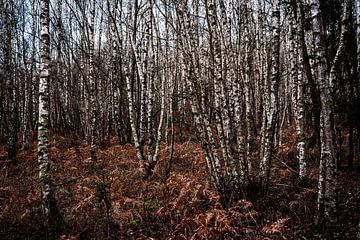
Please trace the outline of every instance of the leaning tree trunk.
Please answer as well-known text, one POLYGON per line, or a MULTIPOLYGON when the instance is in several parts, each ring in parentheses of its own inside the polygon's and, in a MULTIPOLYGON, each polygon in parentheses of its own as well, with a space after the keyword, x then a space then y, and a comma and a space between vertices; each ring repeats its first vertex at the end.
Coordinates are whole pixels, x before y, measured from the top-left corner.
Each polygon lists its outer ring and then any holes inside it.
POLYGON ((315 44, 315 50, 317 66, 316 65, 317 77, 317 83, 320 90, 321 110, 321 146, 320 169, 318 199, 318 209, 317 222, 319 226, 323 227, 328 232, 329 236, 334 236, 336 232, 334 227, 337 219, 336 214, 336 191, 337 187, 336 166, 336 159, 335 148, 333 138, 333 130, 334 132, 332 121, 333 118, 331 93, 330 84, 327 72, 326 49, 325 36, 323 22, 319 7, 319 0, 312 0, 312 21, 315 44))
POLYGON ((189 17, 189 12, 185 3, 183 2, 177 4, 177 12, 180 31, 178 32, 179 44, 181 50, 180 59, 181 57, 182 74, 189 91, 191 93, 189 101, 196 126, 199 133, 200 142, 205 156, 209 172, 210 178, 215 187, 221 189, 224 185, 222 173, 223 173, 219 157, 216 148, 215 141, 210 124, 208 120, 209 116, 205 112, 203 108, 205 100, 204 99, 204 89, 202 89, 200 96, 201 97, 195 95, 193 79, 197 79, 199 71, 198 67, 195 63, 197 58, 196 53, 196 43, 193 35, 191 23, 189 17), (199 101, 198 97, 202 100, 199 101))
POLYGON ((48 146, 49 138, 48 134, 49 132, 49 86, 50 64, 50 45, 49 22, 49 0, 41 0, 41 11, 40 18, 41 30, 40 34, 41 40, 40 50, 41 56, 40 73, 39 96, 39 104, 38 145, 38 151, 39 173, 43 204, 43 208, 46 219, 46 223, 51 233, 58 233, 64 223, 56 202, 50 174, 49 157, 49 150, 48 146))
MULTIPOLYGON (((143 143, 141 143, 140 138, 141 133, 138 133, 136 126, 135 113, 135 109, 134 102, 135 102, 132 90, 132 83, 130 77, 130 71, 131 66, 125 68, 126 89, 128 101, 129 117, 130 125, 136 151, 137 158, 140 162, 140 170, 142 171, 144 170, 144 166, 145 157, 144 152, 143 143)), ((132 10, 132 6, 130 2, 129 2, 127 7, 128 9, 127 23, 133 27, 133 31, 130 31, 129 27, 127 32, 128 38, 132 46, 132 53, 129 49, 129 55, 134 55, 134 60, 136 64, 138 57, 137 55, 134 37, 136 28, 136 23, 135 16, 133 20, 131 14, 132 10)))

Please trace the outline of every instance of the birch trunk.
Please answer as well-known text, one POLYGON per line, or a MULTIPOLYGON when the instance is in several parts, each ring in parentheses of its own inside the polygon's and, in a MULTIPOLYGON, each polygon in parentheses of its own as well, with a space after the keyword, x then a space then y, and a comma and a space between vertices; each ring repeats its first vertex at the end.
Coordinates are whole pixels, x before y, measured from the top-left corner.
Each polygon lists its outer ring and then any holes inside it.
POLYGON ((250 1, 246 0, 243 4, 244 18, 244 34, 245 56, 244 55, 245 65, 244 81, 245 91, 245 109, 247 134, 246 157, 245 163, 249 164, 248 165, 248 172, 251 172, 252 166, 251 161, 252 157, 252 153, 254 149, 254 130, 253 121, 251 93, 252 89, 251 78, 251 58, 250 53, 251 55, 250 42, 250 23, 249 25, 250 16, 249 12, 251 7, 250 5, 250 1))
POLYGON ((151 173, 158 160, 159 153, 160 149, 160 145, 162 133, 162 129, 165 111, 165 94, 166 88, 165 90, 165 85, 166 79, 165 81, 165 76, 162 76, 161 81, 161 90, 160 88, 161 94, 161 98, 160 115, 159 122, 156 135, 155 150, 153 158, 153 163, 150 162, 150 164, 148 172, 150 172, 151 175, 151 173))
MULTIPOLYGON (((118 10, 117 2, 107 0, 108 9, 110 25, 111 52, 111 57, 112 63, 110 75, 113 88, 113 95, 114 117, 115 127, 118 138, 120 144, 125 144, 124 136, 124 132, 123 119, 121 119, 121 109, 120 100, 121 96, 120 83, 118 76, 118 53, 119 55, 118 48, 118 43, 117 39, 118 35, 117 32, 118 30, 116 25, 118 18, 117 14, 118 10)), ((120 36, 121 40, 121 34, 120 36)), ((120 75, 121 77, 121 72, 120 75)))
POLYGON ((318 224, 324 227, 330 236, 336 236, 336 230, 335 228, 337 219, 336 212, 336 202, 337 181, 336 172, 336 159, 335 148, 333 140, 333 131, 334 131, 332 123, 333 115, 332 108, 331 89, 329 80, 327 74, 327 70, 325 36, 323 22, 319 7, 320 5, 318 0, 312 0, 312 22, 315 45, 317 80, 320 91, 321 109, 321 130, 322 134, 321 141, 321 152, 320 167, 321 169, 319 178, 318 209, 318 224))
MULTIPOLYGON (((125 68, 126 88, 128 100, 129 115, 129 119, 136 152, 137 157, 140 162, 140 168, 143 169, 143 165, 145 160, 145 158, 143 150, 143 145, 141 145, 138 132, 137 131, 135 117, 134 102, 134 98, 132 90, 132 85, 130 77, 130 68, 129 66, 126 70, 125 68)), ((129 2, 127 8, 128 6, 128 11, 127 22, 133 26, 133 32, 128 31, 128 38, 132 47, 132 50, 135 57, 135 62, 138 62, 137 58, 138 58, 134 44, 135 24, 135 19, 132 19, 132 6, 130 2, 129 2)))
POLYGON ((90 90, 89 94, 90 98, 90 107, 91 111, 90 116, 90 120, 91 142, 91 157, 93 161, 97 160, 96 150, 97 146, 97 114, 96 91, 96 87, 94 67, 94 33, 95 11, 95 0, 92 0, 90 8, 90 12, 88 24, 89 32, 89 37, 88 35, 89 40, 88 45, 89 43, 89 80, 90 90))
POLYGON ((38 152, 39 174, 42 196, 44 214, 46 219, 46 225, 52 233, 58 233, 64 223, 56 202, 50 173, 49 156, 49 88, 50 66, 50 45, 49 22, 49 0, 41 0, 40 27, 41 27, 40 34, 41 43, 40 44, 40 74, 39 97, 39 109, 38 142, 38 152))
POLYGON ((16 117, 15 96, 14 89, 15 75, 13 61, 13 30, 15 18, 14 13, 14 2, 11 0, 5 0, 5 11, 6 9, 5 18, 5 43, 6 47, 4 49, 4 66, 7 94, 9 105, 6 109, 7 114, 8 130, 7 136, 8 140, 8 158, 11 160, 15 158, 17 150, 16 147, 17 138, 16 121, 16 117))
POLYGON ((278 107, 279 103, 278 97, 278 93, 280 78, 280 69, 279 64, 280 56, 280 4, 278 0, 274 0, 272 3, 272 37, 271 64, 272 62, 270 84, 269 89, 269 101, 267 121, 268 121, 267 126, 265 130, 264 143, 264 154, 261 160, 260 165, 260 184, 265 191, 268 187, 269 177, 271 165, 272 156, 274 147, 274 139, 278 114, 278 107))
POLYGON ((296 118, 295 120, 296 124, 296 130, 298 137, 298 142, 297 147, 298 151, 299 171, 299 179, 302 180, 307 176, 307 164, 305 158, 305 135, 304 131, 305 119, 304 112, 305 114, 304 103, 304 77, 303 73, 304 65, 304 57, 301 51, 302 47, 301 39, 302 25, 302 1, 298 1, 295 8, 293 10, 296 17, 295 22, 293 23, 297 25, 292 28, 298 33, 294 35, 294 40, 293 44, 296 50, 294 53, 294 57, 296 58, 297 62, 297 72, 294 76, 294 86, 296 93, 296 110, 295 108, 296 118), (298 49, 300 49, 300 54, 298 50, 298 49))
POLYGON ((222 155, 224 160, 225 168, 225 172, 228 178, 232 180, 232 174, 235 167, 233 158, 230 153, 229 142, 228 140, 230 131, 229 126, 228 113, 226 103, 226 88, 224 85, 224 81, 223 77, 222 68, 223 61, 220 42, 217 26, 216 11, 216 5, 214 0, 208 0, 207 3, 208 16, 209 20, 210 41, 210 45, 213 49, 214 72, 215 78, 214 82, 215 100, 215 115, 217 130, 219 136, 222 155))
MULTIPOLYGON (((29 150, 29 112, 29 95, 30 97, 29 91, 31 84, 29 86, 29 79, 28 62, 26 53, 26 49, 24 47, 23 52, 23 63, 25 68, 24 85, 24 95, 23 99, 24 99, 23 103, 22 122, 22 150, 29 150)), ((25 39, 25 27, 26 23, 24 18, 21 31, 23 32, 22 35, 22 40, 23 44, 26 40, 25 39)), ((25 13, 25 9, 25 5, 24 4, 22 11, 25 13)), ((25 14, 24 15, 23 17, 25 18, 25 14)))
POLYGON ((155 119, 153 119, 154 92, 154 63, 153 40, 152 42, 153 34, 153 18, 152 14, 153 4, 152 0, 147 0, 145 19, 146 29, 146 51, 145 49, 146 54, 144 60, 144 66, 145 72, 144 70, 145 77, 147 81, 146 96, 147 125, 148 139, 148 165, 147 173, 151 172, 155 164, 153 157, 154 150, 155 138, 154 133, 155 135, 154 125, 155 119))
POLYGON ((350 24, 349 22, 351 14, 351 9, 352 5, 351 0, 345 0, 344 3, 343 12, 341 22, 341 31, 340 35, 339 44, 334 58, 331 65, 330 73, 329 77, 330 91, 334 94, 335 87, 338 83, 337 82, 337 77, 340 65, 345 53, 347 45, 346 46, 348 34, 350 30, 350 24))
POLYGON ((206 160, 210 175, 210 179, 217 189, 221 190, 224 186, 220 160, 218 156, 215 143, 210 124, 208 120, 208 116, 205 115, 201 108, 204 102, 204 95, 202 92, 201 96, 200 105, 194 91, 194 81, 198 76, 198 70, 195 66, 196 59, 195 52, 195 44, 188 12, 187 7, 184 3, 179 3, 177 6, 177 11, 180 24, 180 39, 179 43, 181 46, 182 53, 181 57, 182 61, 182 72, 186 81, 186 85, 188 86, 191 93, 190 106, 194 116, 195 124, 200 135, 200 141, 206 160))
POLYGON ((39 84, 37 82, 37 78, 35 77, 36 71, 36 49, 37 23, 35 7, 36 7, 36 0, 32 0, 31 5, 31 20, 32 18, 31 32, 32 36, 31 41, 32 42, 31 49, 31 64, 30 69, 31 83, 29 97, 29 112, 30 114, 29 119, 30 129, 33 130, 35 129, 35 125, 38 114, 37 115, 38 109, 38 104, 36 104, 36 97, 35 90, 39 84))

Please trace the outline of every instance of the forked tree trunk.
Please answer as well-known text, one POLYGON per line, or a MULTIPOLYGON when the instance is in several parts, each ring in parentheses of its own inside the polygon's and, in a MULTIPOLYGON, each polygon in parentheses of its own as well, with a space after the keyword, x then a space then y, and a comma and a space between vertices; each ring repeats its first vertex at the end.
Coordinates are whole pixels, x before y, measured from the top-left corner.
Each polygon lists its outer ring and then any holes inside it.
POLYGON ((321 17, 319 0, 312 0, 312 21, 315 44, 315 50, 317 66, 316 65, 317 77, 317 83, 320 89, 321 111, 321 145, 320 168, 319 182, 318 203, 317 224, 322 227, 327 231, 329 236, 336 238, 336 224, 337 218, 336 214, 337 210, 336 206, 337 202, 336 197, 337 184, 336 167, 336 159, 335 148, 333 140, 333 132, 334 132, 332 120, 333 120, 331 88, 327 72, 326 51, 325 36, 322 15, 321 17))
MULTIPOLYGON (((136 153, 137 157, 140 162, 140 170, 141 170, 145 169, 143 165, 145 160, 144 151, 142 143, 140 141, 140 137, 141 133, 138 134, 138 132, 136 126, 134 103, 134 98, 132 90, 132 85, 130 77, 130 68, 132 67, 128 67, 125 71, 126 85, 127 97, 128 99, 129 117, 131 129, 132 134, 136 151, 136 153)), ((134 55, 135 60, 134 58, 135 63, 138 62, 138 58, 135 46, 134 37, 136 28, 135 27, 136 25, 135 16, 133 20, 132 18, 132 5, 129 1, 127 8, 128 6, 128 13, 127 20, 129 25, 130 23, 133 28, 133 32, 129 31, 128 32, 128 40, 130 43, 132 47, 132 51, 133 52, 129 51, 129 55, 134 55)))

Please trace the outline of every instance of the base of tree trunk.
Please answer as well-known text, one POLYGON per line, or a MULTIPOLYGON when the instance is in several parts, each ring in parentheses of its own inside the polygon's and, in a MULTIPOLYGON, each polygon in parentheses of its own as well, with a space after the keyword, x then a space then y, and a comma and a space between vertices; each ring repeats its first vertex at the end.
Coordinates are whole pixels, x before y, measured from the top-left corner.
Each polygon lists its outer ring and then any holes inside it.
POLYGON ((16 147, 14 146, 10 146, 9 144, 8 149, 8 159, 11 160, 15 158, 16 156, 16 147))
POLYGON ((48 231, 49 236, 49 239, 57 239, 57 238, 62 232, 68 228, 68 227, 64 219, 61 214, 56 202, 55 198, 50 198, 47 203, 47 207, 49 210, 48 216, 44 216, 47 218, 46 227, 48 231))
POLYGON ((324 239, 330 239, 328 240, 337 239, 341 239, 339 232, 339 226, 335 223, 330 221, 324 214, 320 214, 318 213, 315 220, 315 224, 317 231, 321 234, 324 239))

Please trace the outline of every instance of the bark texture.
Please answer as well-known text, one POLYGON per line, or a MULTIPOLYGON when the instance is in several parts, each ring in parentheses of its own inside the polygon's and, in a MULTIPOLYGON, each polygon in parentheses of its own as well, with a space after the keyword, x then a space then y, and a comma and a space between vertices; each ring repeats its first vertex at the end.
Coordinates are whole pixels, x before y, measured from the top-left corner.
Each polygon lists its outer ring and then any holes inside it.
POLYGON ((272 37, 273 41, 272 43, 271 58, 271 75, 269 85, 269 103, 267 115, 267 125, 264 134, 265 134, 264 141, 264 154, 261 160, 260 165, 260 183, 263 189, 266 189, 268 186, 271 163, 274 146, 274 139, 276 128, 278 113, 279 98, 278 93, 280 77, 280 16, 280 4, 278 0, 274 0, 276 1, 272 1, 272 37))
POLYGON ((41 55, 40 60, 40 74, 39 97, 39 104, 38 147, 38 153, 39 173, 44 213, 46 220, 46 224, 52 234, 58 233, 64 223, 56 202, 50 173, 49 144, 49 88, 50 66, 50 45, 49 22, 49 0, 41 0, 40 29, 40 36, 41 40, 40 47, 40 51, 41 55))
POLYGON ((336 214, 337 210, 336 206, 337 202, 336 195, 337 188, 336 159, 335 148, 333 138, 334 129, 333 128, 333 106, 330 81, 327 72, 326 50, 324 29, 322 16, 319 8, 320 4, 318 0, 312 0, 312 17, 313 31, 315 43, 316 63, 317 83, 320 90, 321 110, 321 148, 319 181, 318 200, 318 211, 317 222, 319 226, 323 227, 327 230, 329 235, 335 238, 337 233, 336 228, 337 215, 336 214))

